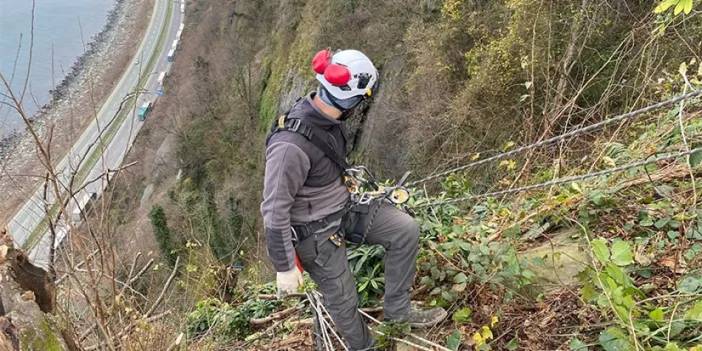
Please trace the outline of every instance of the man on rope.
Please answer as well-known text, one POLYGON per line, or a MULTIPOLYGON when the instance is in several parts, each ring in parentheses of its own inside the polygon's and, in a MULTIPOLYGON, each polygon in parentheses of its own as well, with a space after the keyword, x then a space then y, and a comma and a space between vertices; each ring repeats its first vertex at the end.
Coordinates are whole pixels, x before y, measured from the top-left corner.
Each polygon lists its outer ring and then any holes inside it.
POLYGON ((312 66, 319 84, 318 90, 297 101, 289 111, 274 122, 267 140, 265 179, 261 211, 263 216, 269 256, 277 272, 278 293, 280 297, 296 292, 302 282, 301 272, 296 267, 296 254, 302 266, 317 284, 335 324, 351 350, 371 350, 374 343, 367 326, 358 311, 358 296, 346 254, 346 240, 357 243, 380 244, 385 248, 385 279, 384 316, 386 321, 406 322, 415 327, 434 326, 446 317, 444 309, 418 310, 410 307, 410 289, 414 280, 419 231, 418 225, 411 216, 385 201, 350 202, 350 193, 344 181, 344 173, 351 168, 346 161, 346 141, 340 124, 355 107, 375 93, 378 86, 378 72, 368 57, 357 50, 344 50, 333 53, 329 50, 322 50, 313 57, 312 66))

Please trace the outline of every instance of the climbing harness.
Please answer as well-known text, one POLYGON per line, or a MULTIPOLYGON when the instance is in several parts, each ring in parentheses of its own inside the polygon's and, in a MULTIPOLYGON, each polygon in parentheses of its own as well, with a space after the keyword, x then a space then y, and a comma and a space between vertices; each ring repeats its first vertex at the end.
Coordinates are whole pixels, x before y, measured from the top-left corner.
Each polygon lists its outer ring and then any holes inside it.
POLYGON ((326 157, 333 161, 337 165, 341 171, 351 168, 343 156, 338 154, 322 137, 325 133, 321 128, 298 118, 288 118, 289 111, 279 117, 272 126, 270 132, 269 137, 278 132, 283 131, 288 131, 302 135, 316 147, 324 153, 326 157))
POLYGON ((384 186, 378 184, 375 178, 365 166, 356 166, 346 170, 344 176, 344 181, 351 194, 351 201, 361 204, 367 204, 374 200, 387 199, 392 203, 397 205, 401 205, 407 202, 410 196, 410 192, 404 185, 408 177, 411 172, 406 172, 396 184, 392 186, 384 186))
POLYGON ((404 187, 404 183, 409 176, 410 172, 405 173, 395 185, 387 186, 378 184, 373 176, 367 168, 360 166, 346 171, 345 182, 351 193, 348 205, 348 211, 342 223, 342 230, 346 240, 357 244, 364 243, 366 238, 367 233, 371 230, 375 219, 381 207, 385 203, 392 204, 411 214, 409 209, 406 204, 410 197, 409 190, 404 187))

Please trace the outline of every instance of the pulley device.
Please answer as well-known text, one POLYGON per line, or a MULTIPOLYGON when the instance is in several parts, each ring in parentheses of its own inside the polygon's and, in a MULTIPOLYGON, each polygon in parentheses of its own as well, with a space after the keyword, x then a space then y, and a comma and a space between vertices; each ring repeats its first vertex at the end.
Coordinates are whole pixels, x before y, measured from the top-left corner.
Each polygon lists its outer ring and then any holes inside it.
POLYGON ((364 166, 355 166, 347 169, 344 173, 344 182, 351 194, 351 202, 359 204, 368 204, 374 200, 381 200, 385 199, 396 205, 403 205, 410 199, 410 192, 404 185, 411 172, 406 172, 396 184, 391 186, 379 185, 370 171, 364 166))

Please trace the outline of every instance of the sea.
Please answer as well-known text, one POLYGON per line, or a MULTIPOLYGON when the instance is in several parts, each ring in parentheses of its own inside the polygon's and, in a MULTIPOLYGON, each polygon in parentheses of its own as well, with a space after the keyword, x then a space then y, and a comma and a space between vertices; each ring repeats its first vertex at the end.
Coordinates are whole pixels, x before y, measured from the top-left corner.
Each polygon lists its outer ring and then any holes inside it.
MULTIPOLYGON (((6 80, 10 81, 13 92, 18 96, 24 91, 23 108, 29 116, 33 115, 50 100, 50 91, 62 81, 78 58, 87 50, 87 45, 105 26, 109 12, 115 4, 115 0, 34 0, 0 0, 0 72, 6 80), (32 41, 32 8, 34 4, 34 28, 32 41), (30 47, 32 53, 30 62, 30 47)), ((0 79, 0 141, 23 128, 23 124, 17 112, 8 106, 7 90, 0 79)))

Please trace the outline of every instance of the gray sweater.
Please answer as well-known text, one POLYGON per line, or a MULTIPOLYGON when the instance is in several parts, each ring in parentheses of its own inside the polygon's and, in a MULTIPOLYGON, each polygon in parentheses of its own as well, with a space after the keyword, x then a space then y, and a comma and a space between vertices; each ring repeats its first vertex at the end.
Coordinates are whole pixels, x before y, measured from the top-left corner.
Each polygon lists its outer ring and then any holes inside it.
MULTIPOLYGON (((341 178, 341 170, 316 147, 310 147, 311 143, 301 135, 293 132, 282 131, 273 135, 267 147, 263 197, 261 211, 264 221, 269 256, 277 272, 287 271, 293 268, 295 251, 292 243, 291 224, 300 224, 319 220, 342 209, 348 200, 349 194, 341 178), (309 186, 308 177, 318 177, 325 174, 329 176, 332 171, 337 175, 331 177, 334 181, 326 185, 316 186, 309 186)), ((313 123, 319 127, 329 131, 332 140, 338 143, 337 148, 345 151, 345 142, 341 133, 340 122, 328 116, 314 106, 312 102, 313 94, 294 106, 287 116, 304 119, 308 123, 313 123)))

